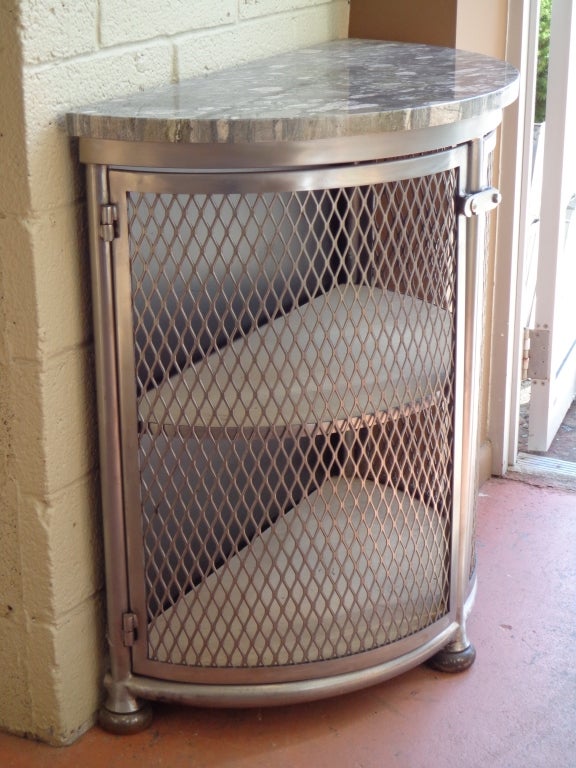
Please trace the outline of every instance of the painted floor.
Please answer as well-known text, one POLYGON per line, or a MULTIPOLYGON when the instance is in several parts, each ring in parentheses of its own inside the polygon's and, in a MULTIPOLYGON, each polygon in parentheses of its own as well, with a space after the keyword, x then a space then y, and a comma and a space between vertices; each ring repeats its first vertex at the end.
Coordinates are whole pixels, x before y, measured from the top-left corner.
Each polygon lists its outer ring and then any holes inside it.
POLYGON ((116 737, 94 728, 71 747, 55 748, 0 734, 0 767, 5 768, 205 768, 229 766, 235 768, 479 768, 576 768, 576 494, 495 478, 482 486, 478 514, 479 583, 477 601, 469 622, 469 633, 478 653, 474 667, 459 675, 443 675, 423 666, 387 682, 360 692, 322 702, 283 708, 256 710, 203 710, 157 704, 151 729, 135 736, 116 737))

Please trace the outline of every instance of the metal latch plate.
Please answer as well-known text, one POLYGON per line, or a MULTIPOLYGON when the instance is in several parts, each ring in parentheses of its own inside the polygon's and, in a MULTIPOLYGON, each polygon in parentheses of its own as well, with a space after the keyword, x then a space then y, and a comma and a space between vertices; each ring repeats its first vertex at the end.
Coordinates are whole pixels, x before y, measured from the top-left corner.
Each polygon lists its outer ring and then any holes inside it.
POLYGON ((498 189, 493 187, 489 187, 477 192, 459 197, 459 213, 467 217, 470 217, 486 213, 495 208, 500 204, 502 197, 498 189))
POLYGON ((529 329, 530 346, 528 368, 528 377, 532 379, 545 380, 549 379, 550 330, 546 328, 529 329))

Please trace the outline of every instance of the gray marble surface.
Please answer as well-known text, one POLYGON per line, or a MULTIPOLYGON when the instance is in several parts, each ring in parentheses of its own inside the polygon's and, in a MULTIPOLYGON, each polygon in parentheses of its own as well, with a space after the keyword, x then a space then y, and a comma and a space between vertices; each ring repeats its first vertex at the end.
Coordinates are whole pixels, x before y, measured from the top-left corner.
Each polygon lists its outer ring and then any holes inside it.
POLYGON ((67 115, 68 132, 74 136, 131 141, 157 141, 177 143, 245 143, 311 140, 425 128, 453 123, 504 107, 516 98, 519 75, 513 66, 485 56, 457 50, 414 44, 361 40, 340 40, 287 53, 150 91, 137 93, 79 109, 67 115))

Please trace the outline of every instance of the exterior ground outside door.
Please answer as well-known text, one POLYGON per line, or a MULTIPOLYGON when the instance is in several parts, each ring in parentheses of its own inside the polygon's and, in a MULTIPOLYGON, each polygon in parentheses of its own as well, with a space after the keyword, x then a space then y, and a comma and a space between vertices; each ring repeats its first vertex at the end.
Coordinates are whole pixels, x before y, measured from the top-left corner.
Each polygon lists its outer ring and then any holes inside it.
POLYGON ((532 380, 529 450, 546 451, 555 435, 576 392, 576 307, 574 293, 576 282, 576 128, 576 11, 571 0, 555 0, 552 9, 551 41, 541 217, 535 329, 531 332, 531 355, 529 375, 532 380))

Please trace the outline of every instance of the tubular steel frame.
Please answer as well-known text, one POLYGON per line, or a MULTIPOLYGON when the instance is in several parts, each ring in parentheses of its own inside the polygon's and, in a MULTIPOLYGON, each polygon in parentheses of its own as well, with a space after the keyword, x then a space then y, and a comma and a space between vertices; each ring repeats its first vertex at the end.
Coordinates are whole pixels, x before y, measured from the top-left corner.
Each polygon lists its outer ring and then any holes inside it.
POLYGON ((170 145, 145 145, 82 139, 79 150, 87 169, 103 515, 106 570, 107 609, 110 668, 105 680, 108 696, 102 718, 104 726, 121 732, 145 726, 150 719, 142 699, 179 701, 202 706, 249 706, 293 703, 347 692, 387 679, 437 655, 441 669, 466 668, 473 660, 473 651, 466 634, 466 618, 473 603, 476 585, 473 550, 479 391, 486 216, 458 217, 453 472, 449 613, 430 626, 381 648, 331 661, 315 661, 283 676, 262 668, 253 680, 249 671, 226 683, 222 676, 205 674, 199 682, 187 682, 185 673, 162 680, 162 665, 146 675, 134 673, 133 649, 126 644, 121 618, 132 611, 130 583, 135 577, 128 564, 140 545, 126 525, 126 507, 135 503, 134 475, 129 466, 135 447, 136 423, 127 429, 126 413, 135 413, 133 399, 124 383, 134 376, 134 346, 119 318, 130 300, 128 285, 117 284, 114 262, 116 245, 99 237, 100 206, 118 202, 112 195, 122 188, 177 192, 221 190, 243 193, 245 177, 267 189, 272 181, 277 189, 319 189, 335 184, 352 186, 386 178, 407 179, 451 166, 460 168, 458 198, 489 187, 489 156, 494 148, 494 130, 501 120, 499 111, 454 126, 365 138, 298 144, 240 147, 224 145, 205 147, 170 145))

